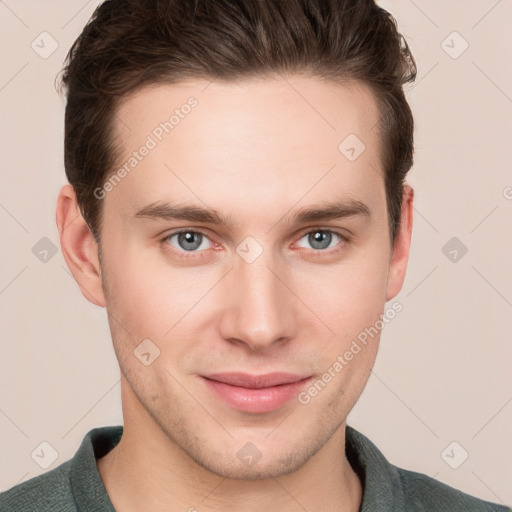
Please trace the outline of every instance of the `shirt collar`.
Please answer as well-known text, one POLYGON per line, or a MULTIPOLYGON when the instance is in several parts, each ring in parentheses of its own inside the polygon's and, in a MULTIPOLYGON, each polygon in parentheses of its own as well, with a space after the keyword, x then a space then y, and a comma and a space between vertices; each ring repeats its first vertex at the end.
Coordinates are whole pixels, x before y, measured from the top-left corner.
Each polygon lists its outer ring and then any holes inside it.
POLYGON ((363 486, 363 497, 360 512, 368 512, 376 510, 392 510, 398 512, 405 511, 405 500, 399 474, 396 467, 390 464, 378 448, 364 435, 347 425, 346 430, 345 451, 350 464, 358 475, 363 486))
MULTIPOLYGON (((360 512, 368 512, 376 510, 392 510, 398 512, 405 510, 403 493, 397 468, 389 463, 376 446, 364 435, 347 425, 346 430, 346 455, 349 462, 361 481, 363 488, 363 496, 360 512)), ((97 469, 96 460, 104 455, 114 448, 120 440, 123 432, 123 426, 110 426, 93 429, 87 433, 73 459, 70 474, 71 488, 77 505, 81 512, 115 512, 97 469)))
POLYGON ((73 460, 70 472, 70 480, 72 492, 76 503, 80 512, 116 512, 107 493, 97 468, 96 459, 102 457, 118 444, 123 432, 123 426, 111 426, 92 429, 84 438, 73 460))

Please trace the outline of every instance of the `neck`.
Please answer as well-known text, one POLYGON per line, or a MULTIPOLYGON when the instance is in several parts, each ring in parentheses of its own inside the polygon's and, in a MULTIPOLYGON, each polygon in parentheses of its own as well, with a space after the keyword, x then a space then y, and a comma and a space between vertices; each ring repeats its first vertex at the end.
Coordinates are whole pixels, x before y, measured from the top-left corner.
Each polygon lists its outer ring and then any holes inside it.
POLYGON ((345 422, 320 450, 296 471, 280 477, 260 480, 243 480, 221 477, 200 466, 166 435, 148 414, 129 407, 130 415, 126 410, 123 435, 118 445, 109 453, 97 461, 98 470, 114 508, 119 512, 133 512, 144 509, 158 512, 171 510, 198 511, 202 512, 231 511, 258 512, 262 510, 279 510, 284 512, 300 510, 316 511, 358 512, 362 498, 362 484, 345 456, 345 422))

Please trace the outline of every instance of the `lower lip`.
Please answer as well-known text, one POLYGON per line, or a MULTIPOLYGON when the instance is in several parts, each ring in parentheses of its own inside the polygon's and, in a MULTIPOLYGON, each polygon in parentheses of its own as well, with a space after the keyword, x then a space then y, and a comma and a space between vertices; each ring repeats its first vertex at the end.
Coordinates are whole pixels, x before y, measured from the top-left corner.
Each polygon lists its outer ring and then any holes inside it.
POLYGON ((203 380, 209 388, 214 393, 225 402, 236 409, 246 412, 255 413, 269 412, 277 409, 281 407, 298 395, 300 391, 311 378, 307 378, 297 382, 275 386, 257 389, 234 386, 209 379, 203 378, 203 380))

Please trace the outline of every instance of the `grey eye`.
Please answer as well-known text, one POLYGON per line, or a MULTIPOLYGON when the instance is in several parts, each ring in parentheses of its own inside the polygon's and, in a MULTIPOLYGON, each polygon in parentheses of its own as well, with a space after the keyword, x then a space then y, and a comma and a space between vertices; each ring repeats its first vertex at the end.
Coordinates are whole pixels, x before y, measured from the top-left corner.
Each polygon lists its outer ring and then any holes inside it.
POLYGON ((168 240, 171 245, 177 249, 189 252, 191 251, 195 251, 200 248, 204 249, 206 247, 201 247, 204 242, 208 240, 206 236, 199 232, 191 231, 184 231, 176 233, 169 235, 168 240), (175 237, 177 245, 173 244, 172 241, 175 237))
POLYGON ((314 250, 323 250, 330 247, 332 240, 336 241, 333 236, 341 240, 341 236, 336 233, 332 231, 326 230, 315 230, 308 233, 301 238, 301 240, 307 238, 307 241, 311 246, 314 250))

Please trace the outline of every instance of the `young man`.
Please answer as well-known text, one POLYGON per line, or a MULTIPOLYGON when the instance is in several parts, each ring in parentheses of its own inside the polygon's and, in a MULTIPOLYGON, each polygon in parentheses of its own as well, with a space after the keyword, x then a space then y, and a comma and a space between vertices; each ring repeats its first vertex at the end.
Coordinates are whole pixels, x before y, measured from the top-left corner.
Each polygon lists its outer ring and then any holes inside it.
POLYGON ((474 498, 426 476, 392 466, 368 439, 347 425, 347 417, 364 388, 377 354, 380 328, 401 304, 385 304, 398 294, 404 280, 411 238, 413 189, 403 184, 413 156, 413 121, 402 86, 415 78, 415 63, 391 16, 369 0, 195 0, 116 0, 103 3, 72 48, 63 80, 67 90, 65 165, 70 184, 62 187, 57 204, 57 222, 64 257, 86 299, 107 309, 114 347, 120 366, 124 427, 104 427, 90 431, 73 459, 0 495, 1 511, 264 511, 504 511, 508 508, 474 498))

